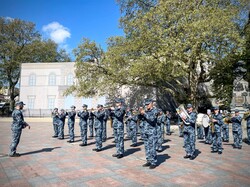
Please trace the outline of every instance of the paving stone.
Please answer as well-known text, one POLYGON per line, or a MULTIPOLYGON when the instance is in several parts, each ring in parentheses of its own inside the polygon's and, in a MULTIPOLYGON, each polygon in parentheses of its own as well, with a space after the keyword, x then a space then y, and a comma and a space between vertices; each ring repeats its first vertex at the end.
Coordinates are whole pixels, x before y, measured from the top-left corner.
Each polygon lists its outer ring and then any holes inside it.
POLYGON ((172 187, 185 186, 199 186, 203 187, 218 186, 250 186, 250 146, 243 142, 243 149, 240 150, 232 148, 232 135, 230 131, 230 143, 223 143, 224 150, 222 155, 211 153, 211 145, 204 144, 204 140, 196 140, 196 151, 198 155, 195 160, 184 159, 185 151, 183 147, 183 139, 178 136, 178 132, 174 132, 171 136, 165 136, 165 140, 163 145, 164 151, 158 154, 157 167, 152 170, 141 166, 146 162, 145 155, 145 150, 143 142, 138 139, 138 147, 130 147, 131 140, 124 140, 125 150, 124 157, 120 159, 112 157, 116 150, 112 133, 112 129, 108 125, 108 137, 107 141, 103 143, 103 150, 100 152, 91 151, 95 146, 95 138, 88 138, 88 146, 84 147, 80 147, 80 131, 78 121, 75 125, 76 142, 71 144, 67 143, 68 137, 68 132, 67 125, 65 125, 65 140, 59 140, 51 137, 53 134, 52 119, 27 119, 31 126, 30 130, 24 129, 22 134, 20 143, 17 148, 17 152, 21 153, 21 157, 15 158, 7 156, 11 137, 11 132, 10 128, 11 118, 0 118, 0 134, 1 138, 0 149, 0 187, 8 186, 50 186, 68 187, 77 186, 118 186, 135 187, 139 186, 158 187, 168 186, 172 187))

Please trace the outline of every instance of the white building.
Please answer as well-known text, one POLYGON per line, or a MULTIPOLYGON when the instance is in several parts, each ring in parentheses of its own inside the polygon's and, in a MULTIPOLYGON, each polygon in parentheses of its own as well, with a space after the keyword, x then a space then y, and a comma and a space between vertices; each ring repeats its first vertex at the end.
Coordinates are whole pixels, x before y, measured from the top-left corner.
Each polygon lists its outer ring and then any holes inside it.
POLYGON ((69 86, 73 85, 75 81, 74 68, 74 62, 66 62, 64 63, 23 63, 21 68, 20 89, 20 100, 26 103, 25 109, 32 111, 39 110, 50 110, 56 107, 60 109, 69 109, 71 105, 75 105, 77 109, 81 109, 83 104, 87 104, 89 108, 96 108, 97 104, 105 104, 105 97, 83 98, 75 97, 72 95, 68 96, 64 96, 64 92, 69 86))

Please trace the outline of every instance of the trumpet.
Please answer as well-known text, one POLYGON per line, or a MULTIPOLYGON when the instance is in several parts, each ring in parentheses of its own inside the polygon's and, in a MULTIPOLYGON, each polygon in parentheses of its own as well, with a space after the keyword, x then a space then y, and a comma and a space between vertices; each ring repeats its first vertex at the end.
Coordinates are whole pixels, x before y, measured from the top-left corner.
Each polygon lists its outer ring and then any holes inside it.
POLYGON ((187 121, 182 119, 183 117, 190 118, 190 117, 186 110, 185 109, 183 104, 182 104, 177 108, 176 109, 177 114, 181 117, 181 118, 186 125, 190 125, 190 123, 189 122, 185 122, 187 121))

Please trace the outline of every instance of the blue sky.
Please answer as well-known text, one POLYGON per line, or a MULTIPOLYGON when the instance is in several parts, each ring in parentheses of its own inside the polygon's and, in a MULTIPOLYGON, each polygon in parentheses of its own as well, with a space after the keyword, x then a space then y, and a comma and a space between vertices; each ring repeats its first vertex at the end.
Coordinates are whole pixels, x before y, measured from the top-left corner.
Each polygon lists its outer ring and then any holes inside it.
POLYGON ((119 21, 120 15, 119 6, 117 5, 115 0, 0 0, 0 16, 3 17, 18 18, 23 20, 32 22, 36 24, 36 30, 40 32, 44 38, 50 38, 56 42, 61 48, 65 48, 69 53, 80 44, 82 38, 85 37, 90 39, 101 45, 104 50, 106 50, 106 40, 110 37, 123 35, 123 31, 119 28, 119 21))

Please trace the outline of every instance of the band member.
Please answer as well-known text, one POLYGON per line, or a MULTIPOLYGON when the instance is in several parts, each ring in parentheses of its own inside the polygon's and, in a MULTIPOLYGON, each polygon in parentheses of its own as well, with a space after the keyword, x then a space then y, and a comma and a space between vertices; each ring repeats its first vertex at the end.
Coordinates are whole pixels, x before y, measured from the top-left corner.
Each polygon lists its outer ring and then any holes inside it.
POLYGON ((75 106, 72 105, 71 107, 71 111, 67 112, 68 116, 68 120, 69 136, 69 141, 67 142, 71 143, 74 142, 74 137, 75 139, 74 132, 75 117, 76 115, 75 106))
MULTIPOLYGON (((141 136, 140 140, 144 140, 144 122, 145 120, 143 116, 142 115, 138 115, 139 124, 140 136, 141 136)), ((139 111, 143 109, 143 107, 139 107, 139 111)))
POLYGON ((61 109, 58 118, 59 116, 60 122, 58 125, 58 131, 59 131, 58 135, 59 139, 64 139, 64 129, 65 121, 67 114, 64 109, 61 109))
POLYGON ((96 144, 96 148, 92 149, 92 150, 97 152, 101 151, 102 147, 102 140, 103 124, 105 115, 105 111, 103 109, 103 105, 98 104, 97 107, 97 111, 92 111, 92 112, 95 117, 94 124, 95 134, 96 144))
POLYGON ((156 148, 157 153, 158 152, 162 152, 163 151, 162 146, 164 140, 163 138, 164 130, 165 120, 165 116, 162 110, 160 109, 158 110, 159 114, 158 112, 157 123, 156 129, 157 133, 156 148))
POLYGON ((211 152, 213 153, 218 152, 218 154, 222 154, 222 141, 221 132, 221 128, 223 124, 223 120, 222 116, 219 112, 219 108, 220 107, 216 106, 214 108, 214 114, 213 112, 211 121, 212 125, 211 128, 213 140, 212 150, 211 152))
MULTIPOLYGON (((206 128, 204 128, 205 136, 205 142, 206 144, 210 144, 211 145, 213 140, 212 135, 212 131, 211 127, 212 123, 210 122, 209 121, 210 125, 206 128)), ((212 115, 212 114, 210 109, 207 110, 207 114, 209 118, 210 119, 212 115)))
POLYGON ((235 116, 231 118, 232 124, 232 131, 234 139, 233 149, 234 148, 236 148, 241 149, 242 147, 242 125, 241 121, 242 123, 242 118, 239 114, 239 110, 237 108, 235 111, 235 116))
POLYGON ((131 119, 128 117, 131 116, 132 110, 131 112, 130 108, 128 108, 126 109, 125 118, 125 123, 124 121, 125 125, 126 133, 126 138, 131 138, 130 135, 130 131, 129 124, 131 119))
POLYGON ((149 167, 150 169, 154 169, 156 166, 157 161, 156 144, 156 137, 157 113, 158 113, 157 109, 154 109, 153 106, 153 100, 151 99, 146 99, 145 102, 145 109, 140 109, 140 115, 142 115, 145 120, 144 121, 144 143, 145 147, 146 157, 147 162, 144 164, 143 163, 143 167, 149 167))
POLYGON ((248 109, 248 110, 244 115, 244 119, 246 120, 247 124, 247 139, 249 144, 250 142, 250 105, 248 109))
POLYGON ((166 111, 165 119, 166 121, 166 135, 171 135, 170 127, 171 121, 171 115, 169 111, 166 111))
POLYGON ((177 123, 179 131, 179 137, 183 137, 183 127, 184 129, 183 122, 181 120, 180 116, 176 113, 177 117, 177 123))
POLYGON ((222 132, 223 137, 222 138, 223 142, 229 142, 229 115, 227 111, 224 111, 222 117, 223 115, 223 119, 222 132))
POLYGON ((58 108, 54 108, 54 110, 52 112, 53 123, 54 135, 51 137, 56 138, 57 138, 59 134, 59 129, 58 125, 60 122, 58 108))
POLYGON ((104 119, 103 124, 103 128, 102 137, 102 141, 105 142, 107 138, 107 123, 110 113, 109 115, 109 111, 106 107, 104 110, 105 114, 104 118, 103 121, 104 119))
POLYGON ((187 110, 188 116, 182 115, 181 117, 183 121, 184 125, 183 133, 184 135, 184 145, 186 153, 186 154, 184 157, 185 159, 188 158, 191 160, 195 159, 196 155, 195 154, 195 140, 196 142, 195 135, 195 124, 197 116, 197 115, 194 111, 193 113, 193 108, 192 104, 188 104, 187 106, 187 110))
POLYGON ((89 133, 90 133, 89 137, 93 137, 94 135, 94 127, 93 129, 94 121, 94 116, 92 112, 93 110, 92 108, 91 111, 89 113, 89 118, 88 122, 89 128, 89 133))
POLYGON ((113 122, 114 134, 116 142, 116 148, 117 152, 111 156, 116 157, 118 158, 118 159, 123 157, 124 153, 124 124, 123 119, 125 115, 126 111, 125 110, 125 106, 124 108, 122 99, 117 98, 116 100, 115 98, 116 106, 116 107, 111 109, 111 114, 113 117, 113 122))
POLYGON ((204 138, 204 129, 203 125, 198 126, 197 124, 197 139, 199 139, 203 140, 204 138))
POLYGON ((11 126, 12 134, 12 141, 10 147, 10 151, 9 156, 12 157, 18 157, 21 155, 18 153, 16 153, 16 149, 20 141, 21 134, 23 129, 27 127, 30 129, 30 125, 24 121, 23 114, 22 115, 22 110, 25 104, 21 101, 16 103, 14 111, 13 110, 12 115, 13 121, 11 126))
POLYGON ((130 115, 126 117, 128 118, 127 120, 129 131, 128 130, 129 134, 130 139, 131 137, 132 143, 130 146, 132 147, 136 147, 137 145, 137 126, 138 116, 137 111, 134 107, 133 110, 132 108, 129 114, 130 115))
POLYGON ((83 104, 83 110, 78 112, 77 116, 80 118, 79 126, 80 126, 81 137, 82 143, 78 145, 81 146, 86 146, 87 144, 87 130, 88 124, 87 122, 89 117, 89 113, 87 109, 88 106, 85 104, 83 104))

